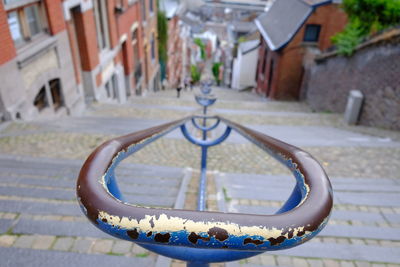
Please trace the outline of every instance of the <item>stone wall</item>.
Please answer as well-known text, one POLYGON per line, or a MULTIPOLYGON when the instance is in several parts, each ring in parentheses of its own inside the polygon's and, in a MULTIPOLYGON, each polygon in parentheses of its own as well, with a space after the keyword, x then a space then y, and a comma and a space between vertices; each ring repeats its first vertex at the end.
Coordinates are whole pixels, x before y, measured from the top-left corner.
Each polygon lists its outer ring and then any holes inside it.
POLYGON ((364 96, 364 100, 359 120, 359 124, 397 130, 400 130, 400 28, 381 35, 359 46, 356 52, 353 56, 349 57, 340 56, 335 53, 325 54, 316 57, 315 63, 308 68, 304 77, 302 90, 306 100, 312 108, 318 111, 327 111, 343 113, 346 107, 347 99, 350 90, 360 90, 364 96))

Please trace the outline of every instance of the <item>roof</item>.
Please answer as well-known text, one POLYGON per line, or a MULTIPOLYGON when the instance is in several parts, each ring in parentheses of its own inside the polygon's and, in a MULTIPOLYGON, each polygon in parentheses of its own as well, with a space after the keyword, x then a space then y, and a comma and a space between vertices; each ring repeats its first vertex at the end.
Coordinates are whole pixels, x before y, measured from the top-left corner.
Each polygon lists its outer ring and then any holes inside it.
POLYGON ((168 19, 170 19, 175 16, 178 10, 180 4, 179 0, 161 0, 160 3, 159 7, 161 11, 165 12, 165 14, 168 19))
POLYGON ((248 32, 257 31, 256 26, 253 21, 249 22, 239 21, 232 21, 230 25, 231 29, 237 32, 248 32))
POLYGON ((272 51, 278 50, 282 48, 291 41, 291 40, 307 19, 315 8, 321 5, 331 3, 331 0, 276 0, 272 5, 269 10, 258 17, 255 21, 256 24, 263 37, 272 51))
POLYGON ((259 47, 260 41, 258 40, 251 40, 249 41, 245 41, 247 42, 240 43, 239 48, 242 54, 246 54, 250 52, 259 47))

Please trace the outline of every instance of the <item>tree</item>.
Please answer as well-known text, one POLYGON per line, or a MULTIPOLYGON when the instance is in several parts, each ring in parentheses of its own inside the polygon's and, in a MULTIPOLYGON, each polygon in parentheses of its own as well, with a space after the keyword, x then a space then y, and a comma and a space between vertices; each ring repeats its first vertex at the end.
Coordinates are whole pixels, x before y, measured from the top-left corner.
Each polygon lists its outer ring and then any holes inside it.
POLYGON ((158 44, 159 59, 160 63, 162 76, 161 78, 162 80, 165 78, 166 74, 166 68, 168 57, 167 53, 168 31, 168 21, 164 12, 160 11, 158 11, 157 16, 158 44))
POLYGON ((369 35, 400 23, 400 0, 344 0, 342 6, 349 18, 349 22, 343 31, 332 37, 333 43, 337 45, 339 54, 340 53, 348 56, 352 54, 357 46, 363 39, 369 35))
POLYGON ((221 80, 219 78, 220 71, 220 67, 222 64, 221 62, 218 62, 214 63, 212 67, 212 71, 214 78, 217 83, 218 87, 220 84, 221 80))
POLYGON ((191 65, 191 78, 193 83, 196 83, 200 81, 201 77, 201 73, 199 69, 196 65, 191 65))
POLYGON ((195 38, 194 41, 195 44, 199 46, 201 54, 202 61, 203 60, 207 59, 206 58, 205 44, 203 42, 200 38, 195 38))

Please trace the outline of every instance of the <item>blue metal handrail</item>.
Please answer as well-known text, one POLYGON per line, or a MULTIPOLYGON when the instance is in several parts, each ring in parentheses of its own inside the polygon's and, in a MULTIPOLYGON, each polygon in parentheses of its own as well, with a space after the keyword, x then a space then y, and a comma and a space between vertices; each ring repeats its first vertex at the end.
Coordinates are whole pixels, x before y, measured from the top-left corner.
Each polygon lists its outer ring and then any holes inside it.
POLYGON ((319 163, 307 153, 293 146, 218 116, 197 115, 110 140, 97 148, 89 157, 81 169, 77 186, 78 199, 84 212, 96 227, 113 236, 135 242, 145 248, 165 256, 186 261, 189 266, 206 266, 210 263, 236 260, 253 256, 266 251, 284 249, 299 245, 315 236, 327 223, 333 203, 331 186, 328 178, 319 163), (275 215, 262 215, 209 212, 205 212, 206 192, 207 151, 208 147, 217 145, 226 140, 232 131, 237 132, 287 166, 296 177, 296 184, 290 197, 275 215), (198 211, 140 207, 125 202, 116 182, 114 170, 122 160, 161 137, 179 127, 185 138, 192 143, 201 147, 202 155, 198 202, 198 211), (225 124, 226 130, 217 138, 208 141, 207 133, 217 127, 221 123, 225 124), (190 121, 197 130, 203 131, 203 140, 196 138, 188 131, 187 125, 190 121), (207 127, 205 120, 216 120, 213 125, 207 127), (198 125, 195 119, 203 119, 203 126, 198 125))

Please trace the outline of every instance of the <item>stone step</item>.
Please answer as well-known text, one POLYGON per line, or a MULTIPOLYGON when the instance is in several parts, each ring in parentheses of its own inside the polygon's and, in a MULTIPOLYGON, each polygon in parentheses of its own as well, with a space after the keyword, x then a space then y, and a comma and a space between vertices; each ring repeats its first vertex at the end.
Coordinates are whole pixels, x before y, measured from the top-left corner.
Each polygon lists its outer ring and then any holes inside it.
POLYGON ((388 214, 386 213, 382 215, 389 221, 395 223, 400 223, 400 214, 388 214))
POLYGON ((79 216, 84 215, 76 202, 65 203, 51 202, 45 202, 26 200, 27 201, 17 200, 0 200, 0 212, 17 213, 31 214, 40 215, 50 215, 73 216, 79 216))
POLYGON ((0 174, 0 185, 3 186, 15 185, 36 186, 55 187, 62 188, 66 188, 71 189, 75 187, 77 182, 72 179, 56 178, 35 178, 24 176, 7 176, 0 174))
MULTIPOLYGON (((75 169, 69 168, 49 168, 46 166, 37 166, 33 167, 20 163, 13 166, 9 165, 5 166, 0 165, 0 172, 2 176, 6 176, 6 174, 22 176, 26 176, 59 178, 63 178, 76 180, 78 178, 80 167, 75 169)), ((130 168, 118 167, 116 170, 117 177, 139 177, 143 178, 152 177, 157 177, 165 179, 171 179, 178 178, 182 176, 182 170, 165 170, 156 168, 152 169, 140 169, 140 167, 130 168)))
POLYGON ((82 266, 92 267, 97 266, 102 266, 135 267, 154 266, 154 259, 150 257, 146 258, 130 258, 121 256, 103 255, 92 255, 77 253, 42 250, 38 250, 15 248, 0 248, 1 266, 5 267, 24 266, 59 267, 82 266))
POLYGON ((98 229, 88 221, 78 222, 57 221, 51 220, 34 220, 21 218, 18 221, 11 231, 15 234, 39 234, 43 235, 66 236, 95 237, 98 238, 114 238, 109 235, 105 233, 98 229))
POLYGON ((360 245, 354 245, 330 243, 320 243, 309 242, 287 250, 279 251, 271 251, 267 254, 277 255, 296 256, 300 257, 321 258, 331 259, 367 261, 379 263, 389 263, 400 264, 400 247, 392 248, 394 247, 388 247, 360 245))
POLYGON ((0 219, 0 234, 2 234, 8 231, 12 225, 14 221, 10 219, 0 219))
MULTIPOLYGON (((43 188, 22 187, 8 186, 0 186, 0 195, 7 196, 13 196, 35 198, 42 198, 54 200, 66 200, 71 201, 76 199, 76 193, 73 187, 69 190, 52 188, 53 189, 43 188)), ((163 194, 159 194, 155 193, 153 194, 145 192, 140 192, 140 188, 136 187, 134 191, 138 192, 132 192, 128 190, 122 190, 126 188, 121 186, 121 190, 127 202, 134 204, 138 204, 148 206, 156 206, 171 207, 174 205, 175 199, 178 189, 176 188, 168 188, 164 189, 167 196, 163 194)), ((131 186, 130 189, 134 189, 131 186)))
POLYGON ((332 237, 358 238, 371 239, 400 241, 400 228, 384 227, 362 226, 333 225, 327 225, 319 234, 319 236, 332 237))
POLYGON ((47 121, 44 123, 38 123, 41 125, 53 131, 68 132, 72 132, 102 134, 123 135, 134 132, 153 127, 168 122, 164 120, 152 120, 136 119, 117 117, 119 118, 107 117, 96 117, 95 118, 91 117, 86 117, 64 118, 62 121, 58 120, 47 121))
MULTIPOLYGON (((375 222, 379 223, 386 222, 396 222, 392 218, 394 214, 386 214, 370 212, 355 211, 333 210, 330 218, 335 220, 356 221, 367 222, 371 223, 375 222), (388 216, 388 218, 385 217, 388 216)), ((258 214, 274 214, 280 208, 274 207, 263 206, 243 205, 230 205, 228 210, 231 212, 243 213, 258 214)))
MULTIPOLYGON (((290 175, 282 175, 284 174, 275 175, 267 174, 269 175, 259 174, 237 173, 222 173, 221 177, 228 178, 233 182, 240 184, 244 181, 248 181, 249 183, 258 182, 273 182, 284 183, 294 181, 294 177, 290 175)), ((336 184, 351 184, 360 185, 364 184, 367 185, 400 185, 400 181, 396 179, 379 177, 380 178, 365 178, 343 177, 329 177, 332 182, 336 184)))
MULTIPOLYGON (((0 175, 0 184, 18 184, 34 186, 40 186, 75 188, 76 184, 77 177, 65 177, 65 176, 61 178, 57 177, 31 177, 27 174, 17 175, 14 173, 10 175, 5 175, 4 173, 0 175)), ((154 187, 154 183, 162 190, 163 187, 174 187, 178 186, 183 175, 182 172, 173 178, 165 178, 146 176, 128 176, 116 175, 118 183, 125 186, 130 186, 134 187, 139 185, 144 186, 154 187)))
MULTIPOLYGON (((76 179, 82 166, 84 161, 80 160, 60 159, 40 158, 36 158, 25 156, 13 156, 0 154, 0 173, 10 173, 34 175, 49 177, 63 175, 67 175, 76 179)), ((116 170, 116 173, 120 175, 130 175, 135 174, 135 176, 152 176, 166 178, 174 178, 180 175, 182 171, 181 168, 165 166, 158 166, 139 164, 121 163, 116 170)))
POLYGON ((71 190, 55 189, 50 189, 38 188, 26 187, 0 186, 0 195, 7 196, 14 196, 34 198, 42 198, 60 200, 72 200, 76 199, 75 191, 71 190))
MULTIPOLYGON (((372 206, 393 207, 400 207, 400 202, 399 193, 384 193, 362 192, 341 192, 336 191, 334 194, 334 202, 337 204, 366 205, 372 206)), ((244 189, 234 188, 230 186, 227 186, 226 191, 229 197, 233 198, 242 199, 247 199, 279 201, 285 201, 289 197, 292 190, 291 188, 278 188, 268 187, 260 188, 244 189)))

